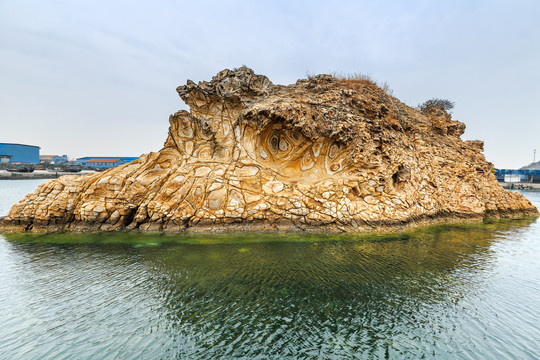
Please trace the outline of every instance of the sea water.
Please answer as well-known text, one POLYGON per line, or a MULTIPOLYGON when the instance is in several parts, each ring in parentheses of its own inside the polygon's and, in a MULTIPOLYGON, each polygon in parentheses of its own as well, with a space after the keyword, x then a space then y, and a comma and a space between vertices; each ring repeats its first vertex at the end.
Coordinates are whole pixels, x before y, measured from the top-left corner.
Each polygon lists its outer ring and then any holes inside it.
MULTIPOLYGON (((540 223, 533 218, 469 224, 438 226, 392 235, 337 235, 286 233, 238 233, 209 235, 119 233, 0 235, 0 359, 352 359, 538 359, 540 349, 540 223)), ((4 216, 11 204, 36 187, 37 182, 22 180, 18 182, 0 181, 0 208, 4 216)), ((540 192, 522 191, 536 206, 540 205, 540 192)))

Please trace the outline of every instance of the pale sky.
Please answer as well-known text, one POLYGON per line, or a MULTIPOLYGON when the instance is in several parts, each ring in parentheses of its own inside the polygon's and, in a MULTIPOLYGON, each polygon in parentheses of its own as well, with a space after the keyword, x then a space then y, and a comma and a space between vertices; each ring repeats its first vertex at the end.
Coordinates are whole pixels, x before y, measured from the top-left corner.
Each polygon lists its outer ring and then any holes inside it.
POLYGON ((148 1, 0 0, 0 141, 39 145, 43 154, 66 154, 71 157, 94 156, 136 156, 160 149, 166 139, 169 114, 186 107, 174 89, 188 80, 208 80, 220 70, 246 65, 278 84, 289 84, 309 74, 334 72, 370 74, 378 82, 387 82, 397 98, 413 107, 434 96, 456 102, 453 117, 468 125, 463 138, 485 140, 485 157, 499 168, 518 168, 533 161, 533 150, 540 147, 540 0, 480 0, 278 1, 148 1))

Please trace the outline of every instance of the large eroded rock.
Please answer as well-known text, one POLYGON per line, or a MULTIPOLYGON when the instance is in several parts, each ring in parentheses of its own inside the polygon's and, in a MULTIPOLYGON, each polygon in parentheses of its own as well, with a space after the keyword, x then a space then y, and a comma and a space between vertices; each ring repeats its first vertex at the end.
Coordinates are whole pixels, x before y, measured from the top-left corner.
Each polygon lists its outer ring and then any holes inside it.
POLYGON ((237 70, 223 70, 209 82, 189 83, 176 89, 192 111, 180 111, 171 116, 168 137, 161 151, 141 156, 138 160, 102 173, 77 177, 68 176, 46 182, 13 207, 0 226, 3 230, 107 230, 130 229, 178 231, 185 230, 294 230, 298 229, 344 231, 398 228, 412 224, 491 216, 534 215, 538 213, 535 207, 520 194, 504 191, 495 179, 493 166, 482 155, 483 143, 479 141, 462 141, 460 137, 466 127, 441 109, 433 108, 423 113, 388 95, 374 84, 364 80, 340 80, 324 74, 288 86, 274 85, 264 76, 254 74, 252 70, 243 67, 237 70))

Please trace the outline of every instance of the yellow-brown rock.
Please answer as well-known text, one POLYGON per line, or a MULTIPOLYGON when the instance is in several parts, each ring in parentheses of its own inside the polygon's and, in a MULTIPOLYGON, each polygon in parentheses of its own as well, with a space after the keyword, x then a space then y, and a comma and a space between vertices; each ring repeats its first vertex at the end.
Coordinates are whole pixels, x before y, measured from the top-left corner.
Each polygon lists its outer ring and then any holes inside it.
POLYGON ((168 137, 161 151, 141 156, 137 161, 100 173, 76 177, 65 176, 45 183, 12 208, 8 216, 1 221, 0 229, 20 231, 81 230, 113 230, 130 229, 175 231, 192 230, 296 230, 343 231, 386 230, 418 224, 493 216, 536 215, 537 209, 520 194, 504 191, 495 179, 493 166, 482 156, 483 143, 479 141, 461 141, 465 127, 440 108, 422 112, 407 106, 366 80, 340 80, 328 75, 319 75, 288 86, 274 85, 264 76, 254 74, 252 70, 244 67, 233 71, 224 69, 209 82, 189 83, 176 89, 192 111, 180 111, 171 116, 168 137))

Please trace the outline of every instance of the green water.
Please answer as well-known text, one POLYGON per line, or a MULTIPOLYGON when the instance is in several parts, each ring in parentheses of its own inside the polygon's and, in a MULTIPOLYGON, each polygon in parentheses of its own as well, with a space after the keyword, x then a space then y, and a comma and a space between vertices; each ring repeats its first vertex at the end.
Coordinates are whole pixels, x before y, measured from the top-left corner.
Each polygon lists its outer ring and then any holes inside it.
MULTIPOLYGON (((540 348, 540 223, 534 220, 525 219, 473 225, 440 226, 402 234, 371 236, 296 234, 270 234, 169 235, 125 233, 24 235, 0 234, 0 359, 352 359, 537 359, 540 348)), ((540 193, 524 192, 537 205, 540 201, 540 193)))

